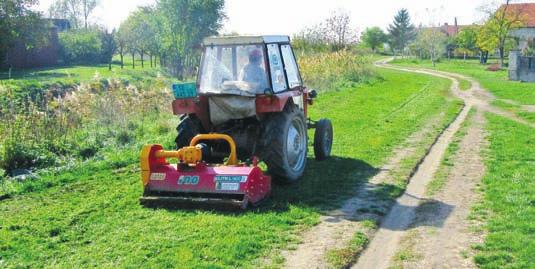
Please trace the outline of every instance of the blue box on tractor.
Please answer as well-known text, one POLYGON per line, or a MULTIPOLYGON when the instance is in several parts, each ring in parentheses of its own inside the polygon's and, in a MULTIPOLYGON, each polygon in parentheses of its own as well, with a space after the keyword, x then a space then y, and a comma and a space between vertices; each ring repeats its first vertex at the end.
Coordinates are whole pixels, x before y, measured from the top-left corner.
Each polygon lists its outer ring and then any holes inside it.
POLYGON ((172 87, 173 93, 176 99, 181 99, 192 98, 197 97, 197 94, 196 83, 181 83, 177 84, 173 84, 172 87))

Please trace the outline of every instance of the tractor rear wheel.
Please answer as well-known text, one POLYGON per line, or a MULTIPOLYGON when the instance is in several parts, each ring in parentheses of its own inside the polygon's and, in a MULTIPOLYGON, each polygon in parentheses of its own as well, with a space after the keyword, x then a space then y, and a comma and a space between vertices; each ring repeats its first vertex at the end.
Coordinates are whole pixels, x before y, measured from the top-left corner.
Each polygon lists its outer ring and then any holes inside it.
POLYGON ((307 151, 307 123, 303 112, 293 104, 289 104, 283 112, 275 114, 268 120, 265 126, 264 147, 262 158, 267 165, 269 173, 288 182, 294 182, 302 176, 306 165, 307 151))
POLYGON ((193 137, 200 133, 200 124, 196 117, 192 115, 185 114, 181 116, 181 120, 179 124, 176 129, 178 134, 175 140, 176 146, 176 150, 181 148, 189 145, 193 137))

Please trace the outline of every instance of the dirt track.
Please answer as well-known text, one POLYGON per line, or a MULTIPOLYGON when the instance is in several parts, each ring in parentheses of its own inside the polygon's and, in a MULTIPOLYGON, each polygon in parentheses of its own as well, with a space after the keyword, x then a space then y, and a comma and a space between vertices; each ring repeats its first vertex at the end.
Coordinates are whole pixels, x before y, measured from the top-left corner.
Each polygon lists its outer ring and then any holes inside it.
POLYGON ((283 268, 329 268, 325 260, 325 255, 328 250, 338 249, 346 246, 348 242, 355 232, 368 232, 367 228, 360 226, 362 225, 354 220, 371 219, 379 220, 380 216, 373 213, 362 213, 362 209, 366 209, 372 207, 380 211, 387 211, 391 204, 374 196, 373 192, 376 187, 383 183, 391 183, 392 179, 391 172, 397 170, 403 160, 415 152, 417 144, 421 141, 433 131, 435 119, 433 119, 420 130, 411 135, 404 144, 409 146, 397 148, 387 164, 382 167, 379 173, 363 186, 360 186, 355 196, 345 202, 341 208, 321 217, 320 223, 307 232, 303 236, 303 241, 294 251, 287 251, 283 253, 286 261, 283 268))
POLYGON ((392 66, 383 61, 380 66, 403 71, 421 73, 446 78, 453 81, 452 92, 458 97, 464 100, 466 106, 460 115, 439 139, 412 178, 405 194, 399 198, 381 224, 372 241, 353 268, 390 268, 397 253, 410 251, 411 261, 396 265, 406 268, 471 268, 475 267, 470 256, 470 245, 481 240, 481 236, 470 231, 470 224, 467 219, 472 205, 477 199, 475 188, 486 171, 480 154, 486 145, 484 126, 485 122, 483 112, 491 112, 529 126, 535 126, 513 114, 489 105, 494 97, 480 86, 477 81, 461 75, 422 69, 411 69, 392 66), (460 149, 454 159, 454 165, 443 189, 434 197, 425 197, 425 188, 438 168, 445 151, 451 141, 452 136, 466 119, 468 113, 473 108, 475 112, 474 119, 460 145, 460 149), (459 91, 458 78, 469 80, 472 84, 471 90, 459 91))
MULTIPOLYGON (((424 197, 428 183, 432 180, 435 173, 439 167, 444 154, 455 134, 461 127, 472 107, 471 102, 463 98, 465 101, 466 105, 458 116, 454 121, 441 135, 431 149, 411 179, 404 194, 398 199, 386 217, 382 220, 380 228, 376 233, 373 239, 359 259, 357 264, 352 268, 388 268, 392 259, 398 250, 398 246, 401 240, 409 226, 413 221, 416 215, 416 210, 420 204, 424 201, 424 197)), ((450 78, 453 82, 452 90, 454 94, 460 97, 459 84, 457 80, 450 78)), ((442 77, 448 77, 440 75, 442 77)))

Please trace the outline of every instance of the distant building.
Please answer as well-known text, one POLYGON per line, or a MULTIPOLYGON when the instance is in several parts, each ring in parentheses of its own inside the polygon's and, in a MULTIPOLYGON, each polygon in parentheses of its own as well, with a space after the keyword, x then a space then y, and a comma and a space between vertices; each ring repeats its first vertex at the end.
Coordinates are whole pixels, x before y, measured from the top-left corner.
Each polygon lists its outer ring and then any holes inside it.
POLYGON ((525 24, 524 26, 513 30, 509 34, 516 39, 518 43, 520 51, 524 51, 530 48, 535 50, 535 3, 526 3, 524 4, 511 4, 508 8, 508 12, 515 14, 519 14, 520 18, 525 24))
MULTIPOLYGON (((518 50, 511 51, 509 57, 509 78, 516 81, 535 82, 535 3, 526 3, 522 4, 511 4, 508 8, 508 12, 520 18, 524 24, 523 26, 510 31, 510 36, 516 39, 518 46, 518 50)), ((501 7, 503 10, 504 6, 501 7)))
POLYGON ((25 68, 32 68, 37 67, 52 66, 58 64, 60 50, 59 37, 58 33, 69 30, 71 29, 70 22, 64 19, 43 19, 43 23, 49 25, 49 33, 47 42, 44 46, 31 49, 28 49, 23 42, 16 42, 12 48, 8 50, 8 56, 4 67, 25 68))
POLYGON ((449 37, 456 37, 462 29, 463 28, 467 27, 467 25, 458 25, 458 22, 456 17, 454 20, 454 24, 452 25, 447 24, 449 23, 444 23, 443 25, 439 27, 441 31, 449 37))

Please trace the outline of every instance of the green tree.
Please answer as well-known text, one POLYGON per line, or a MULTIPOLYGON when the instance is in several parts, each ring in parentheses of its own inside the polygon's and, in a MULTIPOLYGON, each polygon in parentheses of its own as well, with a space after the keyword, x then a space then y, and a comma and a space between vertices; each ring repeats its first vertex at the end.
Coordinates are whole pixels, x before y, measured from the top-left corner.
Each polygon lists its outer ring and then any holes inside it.
POLYGON ((487 51, 491 51, 495 49, 499 49, 500 63, 503 68, 504 64, 505 52, 507 44, 510 43, 511 39, 509 34, 512 29, 525 25, 526 17, 521 8, 512 8, 511 3, 510 5, 511 0, 506 0, 504 4, 497 9, 491 8, 485 8, 488 15, 488 19, 483 26, 478 35, 478 45, 487 51))
POLYGON ((165 56, 168 60, 168 68, 179 78, 183 78, 187 73, 191 74, 198 61, 199 53, 198 48, 203 38, 211 35, 215 35, 222 26, 222 22, 225 17, 224 12, 224 0, 192 0, 188 1, 178 0, 160 0, 157 4, 158 13, 162 20, 162 43, 165 56))
POLYGON ((390 42, 392 48, 399 50, 403 52, 406 47, 411 41, 415 39, 416 35, 415 28, 413 24, 411 23, 410 16, 407 9, 402 9, 395 15, 393 23, 389 25, 388 29, 390 42))
POLYGON ((124 24, 122 24, 117 32, 115 36, 115 41, 117 48, 116 52, 117 51, 120 57, 121 67, 122 70, 124 67, 124 55, 126 52, 127 35, 126 30, 124 26, 124 24))
POLYGON ((446 48, 446 46, 448 39, 446 35, 440 29, 435 27, 434 27, 424 29, 419 33, 415 42, 420 45, 418 46, 427 52, 434 66, 435 66, 437 61, 446 48))
POLYGON ((116 37, 116 31, 114 30, 110 32, 107 31, 107 30, 103 30, 101 34, 102 52, 101 54, 103 59, 106 63, 108 63, 109 70, 111 71, 112 67, 112 59, 117 49, 117 45, 115 35, 116 37))
MULTIPOLYGON (((148 7, 143 7, 130 14, 131 18, 131 29, 133 37, 136 41, 136 48, 140 55, 141 59, 141 67, 144 68, 144 58, 146 54, 151 54, 151 51, 158 47, 158 40, 156 39, 158 30, 156 27, 155 22, 152 18, 157 17, 152 8, 148 7)), ((152 64, 152 58, 151 60, 151 66, 152 64)))
POLYGON ((59 40, 62 48, 62 55, 64 62, 69 64, 78 63, 96 63, 100 62, 102 58, 101 56, 102 44, 99 30, 91 29, 88 30, 82 29, 59 33, 59 40))
POLYGON ((145 37, 143 40, 143 45, 145 52, 149 55, 150 59, 150 63, 151 67, 156 66, 156 57, 161 54, 162 46, 162 31, 158 30, 161 29, 163 24, 162 19, 158 15, 158 13, 156 9, 152 7, 142 7, 139 12, 140 18, 143 22, 142 24, 147 28, 144 33, 145 37))
POLYGON ((137 26, 136 18, 133 16, 129 16, 123 23, 121 26, 121 30, 124 38, 125 38, 125 50, 129 52, 132 57, 132 68, 135 69, 135 56, 138 51, 138 46, 140 41, 136 32, 136 24, 137 26))
POLYGON ((377 48, 387 41, 387 36, 381 28, 377 27, 374 27, 370 28, 366 28, 366 29, 362 35, 362 42, 364 42, 364 44, 370 48, 371 48, 375 53, 377 48))
POLYGON ((475 26, 470 26, 462 29, 455 38, 459 49, 463 54, 464 56, 465 61, 468 53, 472 53, 478 50, 477 42, 478 26, 473 25, 475 26))
POLYGON ((42 22, 40 14, 29 9, 36 4, 37 0, 2 0, 0 3, 0 60, 8 61, 9 58, 8 51, 16 42, 21 42, 28 50, 46 42, 48 33, 46 27, 47 25, 42 22))

